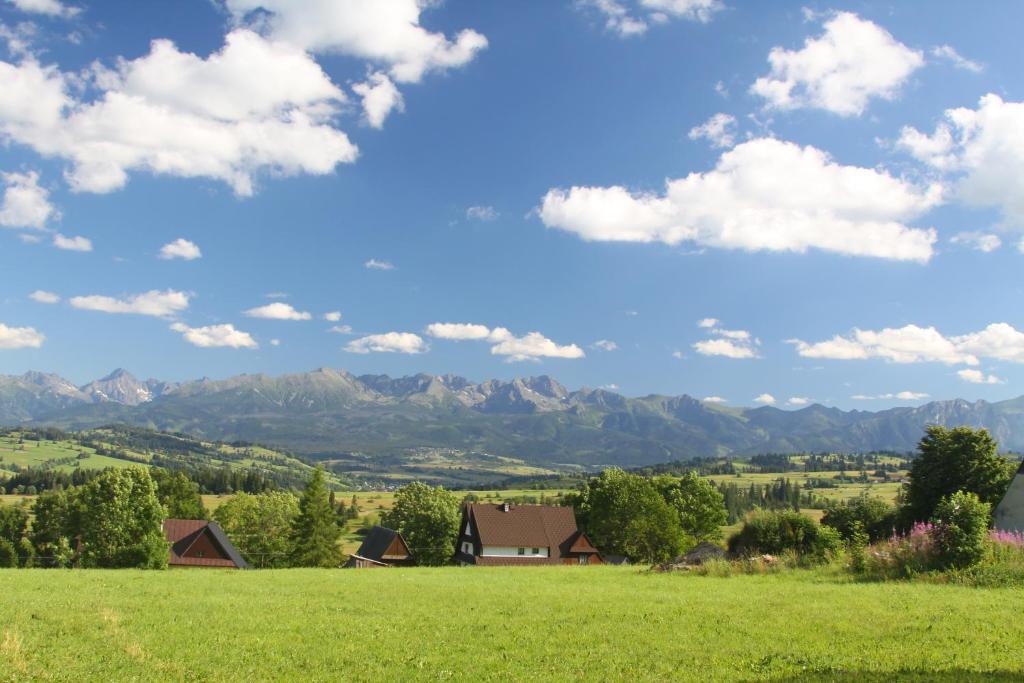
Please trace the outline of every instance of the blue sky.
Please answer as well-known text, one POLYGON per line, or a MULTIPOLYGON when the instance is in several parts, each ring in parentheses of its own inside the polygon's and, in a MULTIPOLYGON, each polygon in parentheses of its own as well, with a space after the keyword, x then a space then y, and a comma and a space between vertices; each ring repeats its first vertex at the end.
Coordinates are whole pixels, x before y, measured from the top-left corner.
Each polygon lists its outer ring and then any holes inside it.
POLYGON ((122 365, 140 376, 176 380, 250 372, 282 373, 329 366, 361 373, 456 373, 475 379, 549 373, 569 386, 613 386, 625 394, 684 393, 738 405, 797 407, 811 401, 864 410, 953 397, 996 400, 1023 394, 1024 318, 1021 313, 1024 211, 1024 86, 1019 3, 752 3, 711 0, 450 1, 423 9, 412 0, 288 3, 283 0, 198 0, 169 3, 0 0, 0 190, 0 373, 49 370, 83 383, 122 365))

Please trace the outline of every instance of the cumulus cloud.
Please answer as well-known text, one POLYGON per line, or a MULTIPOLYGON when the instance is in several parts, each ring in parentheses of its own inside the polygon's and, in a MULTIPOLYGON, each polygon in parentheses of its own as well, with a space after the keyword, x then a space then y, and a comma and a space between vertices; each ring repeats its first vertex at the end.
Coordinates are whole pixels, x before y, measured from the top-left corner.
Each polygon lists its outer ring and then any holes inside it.
POLYGON ((942 202, 941 186, 921 187, 881 170, 840 165, 819 149, 770 138, 759 138, 742 143, 722 154, 714 170, 667 181, 665 194, 634 193, 621 186, 550 189, 543 199, 539 214, 546 226, 571 232, 589 241, 663 242, 672 246, 686 241, 705 246, 752 251, 779 251, 803 253, 812 248, 848 255, 925 262, 931 258, 936 237, 935 230, 913 228, 905 224, 942 202))
POLYGON ((705 318, 698 321, 697 323, 697 327, 706 329, 715 327, 721 322, 716 318, 705 318))
POLYGON ((274 338, 270 340, 270 344, 275 347, 280 346, 281 342, 279 339, 274 338))
POLYGON ((10 327, 0 322, 0 350, 10 350, 26 348, 37 348, 41 347, 46 337, 31 327, 10 327))
POLYGON ((1002 244, 1002 240, 997 235, 978 231, 967 231, 955 234, 949 241, 954 244, 962 244, 978 251, 987 253, 997 250, 1002 244))
POLYGON ((703 397, 702 402, 708 403, 719 404, 726 403, 728 399, 718 396, 715 395, 711 396, 703 397))
POLYGON ((715 147, 724 148, 732 147, 735 143, 736 127, 736 119, 731 115, 723 113, 716 113, 704 123, 691 129, 688 135, 691 140, 706 139, 715 147))
POLYGON ((312 52, 342 54, 385 66, 390 77, 400 83, 417 83, 425 74, 463 66, 471 61, 479 51, 487 47, 487 37, 471 29, 463 29, 451 41, 442 33, 431 32, 420 25, 420 14, 430 3, 413 0, 307 0, 300 2, 289 0, 225 0, 225 5, 237 21, 246 21, 264 29, 272 38, 284 41, 312 52))
POLYGON ((643 35, 651 25, 663 24, 674 18, 708 23, 714 14, 725 6, 720 0, 577 0, 578 6, 597 12, 604 20, 606 30, 624 38, 643 35))
POLYGON ((379 260, 372 258, 364 263, 364 267, 368 269, 379 270, 384 270, 386 271, 395 269, 395 266, 390 262, 383 260, 379 260))
POLYGON ((718 326, 720 321, 713 318, 706 318, 698 321, 697 326, 706 330, 713 338, 696 342, 692 346, 699 354, 709 356, 720 356, 735 359, 758 358, 756 347, 761 343, 751 335, 749 331, 725 329, 718 326))
POLYGON ((987 94, 981 98, 977 109, 963 108, 949 109, 931 135, 923 133, 912 127, 903 127, 897 145, 919 160, 950 176, 955 196, 969 206, 998 208, 1003 213, 1003 228, 1024 231, 1024 102, 1007 102, 995 94, 987 94))
POLYGON ((531 360, 536 361, 543 357, 577 359, 585 356, 583 350, 575 344, 560 345, 538 332, 531 332, 524 336, 518 338, 505 328, 499 327, 492 329, 484 325, 469 323, 434 323, 427 326, 427 334, 436 338, 450 340, 466 340, 485 341, 492 344, 491 351, 493 355, 506 356, 509 362, 531 360))
POLYGON ((769 107, 782 110, 809 107, 822 109, 844 116, 861 115, 871 98, 893 99, 913 72, 925 64, 921 53, 902 44, 883 28, 852 13, 840 11, 824 24, 824 33, 818 38, 806 38, 803 49, 795 50, 773 47, 768 58, 771 68, 769 75, 757 79, 751 88, 753 94, 763 97, 769 107))
POLYGON ((0 173, 4 186, 3 200, 0 204, 0 226, 21 229, 44 229, 49 220, 58 216, 58 213, 49 201, 49 192, 38 184, 39 175, 35 172, 26 173, 0 173))
POLYGON ((61 297, 55 293, 43 290, 37 290, 28 295, 30 299, 36 302, 46 304, 55 304, 60 302, 61 297))
POLYGON ((793 396, 787 400, 787 404, 791 406, 805 406, 811 403, 811 399, 804 397, 793 396))
POLYGON ((854 400, 897 400, 918 401, 929 398, 929 394, 923 392, 903 391, 893 393, 888 393, 876 395, 866 395, 860 394, 850 397, 854 400))
POLYGON ((354 353, 365 354, 373 352, 391 352, 407 354, 419 354, 428 350, 426 343, 419 335, 412 333, 388 332, 389 333, 369 335, 352 341, 346 346, 346 351, 354 353))
POLYGON ((337 322, 342 319, 342 315, 340 311, 331 311, 323 314, 323 319, 327 321, 333 322, 337 322))
POLYGON ((944 45, 934 47, 930 52, 933 57, 947 61, 957 68, 975 73, 980 73, 984 67, 979 63, 961 56, 952 46, 944 45))
POLYGON ((358 83, 352 86, 353 91, 361 97, 365 120, 367 124, 376 129, 381 129, 386 119, 392 111, 404 111, 404 101, 401 94, 393 82, 385 73, 377 72, 369 75, 365 82, 358 83))
POLYGON ((252 31, 237 29, 226 35, 224 48, 206 58, 180 51, 170 40, 153 40, 149 54, 134 60, 120 59, 113 70, 96 64, 84 80, 77 74, 64 74, 55 66, 43 66, 30 56, 17 64, 0 61, 0 137, 28 146, 44 156, 63 158, 71 164, 65 175, 73 190, 103 193, 122 188, 133 171, 192 178, 223 180, 241 197, 253 194, 255 176, 262 172, 284 175, 331 173, 338 164, 354 162, 359 152, 345 134, 333 126, 333 118, 345 97, 313 59, 296 46, 262 37, 252 31))
POLYGON ((898 328, 886 328, 879 331, 855 329, 848 336, 838 335, 826 341, 810 343, 797 339, 786 340, 796 346, 798 353, 803 357, 845 360, 858 360, 876 358, 898 363, 938 362, 951 365, 955 364, 978 365, 980 357, 1024 363, 1024 333, 1005 323, 994 323, 979 331, 957 336, 945 336, 933 327, 921 327, 911 324, 898 328))
POLYGON ((348 325, 336 325, 329 328, 328 332, 347 335, 352 333, 352 328, 348 325))
POLYGON ((67 5, 57 0, 7 0, 19 10, 26 13, 39 14, 51 17, 66 18, 72 17, 81 12, 80 8, 67 5))
POLYGON ((500 214, 491 206, 471 206, 466 211, 466 218, 469 219, 487 222, 496 220, 500 214))
POLYGON ((91 252, 93 249, 93 245, 90 239, 80 236, 66 236, 58 233, 53 236, 53 244, 57 249, 82 252, 91 252))
POLYGON ((773 405, 776 401, 775 397, 768 393, 763 393, 752 399, 757 403, 764 405, 773 405))
POLYGON ((246 310, 243 314, 249 317, 255 318, 279 320, 310 320, 312 317, 309 312, 299 311, 289 304, 281 302, 276 302, 246 310))
POLYGON ((975 384, 1000 384, 1006 381, 994 375, 985 373, 977 369, 967 368, 957 372, 958 376, 965 381, 975 384))
POLYGON ((595 342, 591 345, 594 348, 605 351, 613 351, 618 349, 618 345, 613 341, 602 339, 595 342))
POLYGON ((72 297, 69 302, 73 308, 118 314, 134 314, 161 317, 167 317, 188 309, 190 297, 187 293, 168 289, 164 291, 154 290, 120 299, 108 296, 94 295, 72 297))
POLYGON ((183 323, 176 323, 171 326, 172 330, 181 333, 185 341, 195 346, 203 348, 215 348, 219 347, 236 348, 247 348, 254 349, 258 347, 257 343, 249 333, 235 329, 232 324, 221 324, 195 328, 187 326, 183 323))
POLYGON ((194 243, 183 238, 179 238, 171 242, 162 246, 159 252, 159 258, 166 260, 176 259, 189 260, 199 259, 202 256, 200 248, 194 243))

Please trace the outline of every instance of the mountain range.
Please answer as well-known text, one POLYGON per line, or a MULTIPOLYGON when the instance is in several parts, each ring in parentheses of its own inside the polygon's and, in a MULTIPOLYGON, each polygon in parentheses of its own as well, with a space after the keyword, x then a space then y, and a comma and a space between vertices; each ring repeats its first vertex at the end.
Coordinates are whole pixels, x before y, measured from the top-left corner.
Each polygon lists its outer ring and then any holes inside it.
POLYGON ((797 410, 725 407, 683 395, 632 397, 601 389, 569 390, 550 376, 476 382, 454 375, 417 375, 395 379, 385 375, 355 376, 343 370, 325 369, 274 377, 258 374, 175 383, 139 379, 122 369, 80 387, 57 375, 31 371, 19 376, 0 376, 0 425, 43 424, 75 429, 122 423, 225 441, 252 441, 282 447, 313 458, 328 459, 347 455, 398 456, 427 448, 510 456, 548 467, 570 466, 643 465, 702 456, 747 455, 767 452, 912 450, 928 424, 986 426, 1005 450, 1024 450, 1024 397, 1001 402, 948 400, 878 411, 845 411, 816 404, 797 410))

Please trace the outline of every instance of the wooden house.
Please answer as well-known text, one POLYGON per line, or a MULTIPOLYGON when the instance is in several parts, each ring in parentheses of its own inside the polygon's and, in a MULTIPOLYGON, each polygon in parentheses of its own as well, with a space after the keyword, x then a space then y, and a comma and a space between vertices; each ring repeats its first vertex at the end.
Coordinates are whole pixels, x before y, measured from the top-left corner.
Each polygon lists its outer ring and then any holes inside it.
POLYGON ((349 568, 367 568, 405 566, 411 565, 415 562, 412 553, 404 539, 399 532, 384 527, 374 526, 369 532, 358 550, 350 556, 344 567, 349 568))
POLYGON ((578 529, 573 509, 569 507, 538 505, 488 504, 475 503, 464 506, 455 558, 456 563, 463 565, 494 565, 517 566, 544 565, 583 565, 604 563, 601 556, 585 534, 578 529))
POLYGON ((163 530, 170 547, 169 567, 193 567, 247 569, 251 568, 217 523, 204 520, 168 519, 163 521, 163 530))

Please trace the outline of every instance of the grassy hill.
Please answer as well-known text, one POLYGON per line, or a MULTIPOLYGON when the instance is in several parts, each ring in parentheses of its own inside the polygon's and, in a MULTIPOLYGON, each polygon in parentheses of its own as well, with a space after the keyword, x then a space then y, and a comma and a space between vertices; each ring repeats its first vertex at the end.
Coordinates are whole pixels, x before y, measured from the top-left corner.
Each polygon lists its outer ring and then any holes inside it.
POLYGON ((1024 675, 1019 653, 1024 637, 1024 591, 912 583, 852 583, 824 572, 793 571, 784 574, 714 578, 683 574, 651 574, 633 567, 556 567, 550 568, 395 569, 378 571, 296 570, 239 572, 199 570, 169 572, 0 570, 0 583, 18 599, 0 601, 0 680, 433 680, 521 681, 546 680, 941 681, 1020 681, 1024 675))

